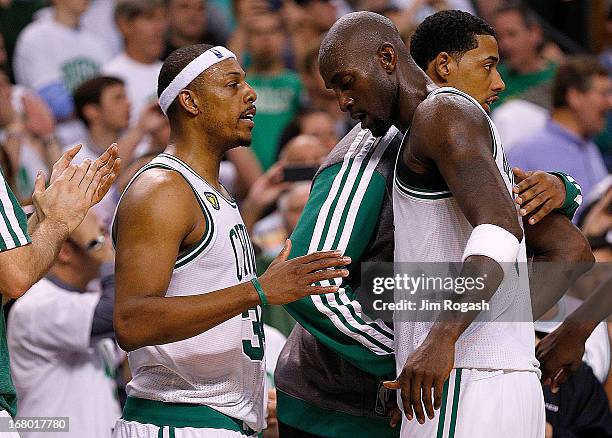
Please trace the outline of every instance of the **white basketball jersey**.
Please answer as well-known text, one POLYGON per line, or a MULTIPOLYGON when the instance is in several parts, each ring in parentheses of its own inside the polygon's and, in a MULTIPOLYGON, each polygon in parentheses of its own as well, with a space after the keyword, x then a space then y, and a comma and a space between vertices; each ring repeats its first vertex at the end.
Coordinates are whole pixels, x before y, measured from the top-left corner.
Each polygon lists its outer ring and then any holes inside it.
MULTIPOLYGON (((540 371, 534 354, 535 345, 533 324, 531 320, 531 304, 529 286, 526 270, 526 247, 522 240, 515 270, 507 274, 490 302, 489 322, 473 322, 456 342, 455 368, 468 368, 540 371)), ((403 149, 407 143, 407 134, 396 165, 393 192, 393 203, 395 230, 395 262, 461 262, 463 253, 473 228, 468 221, 448 188, 428 189, 411 186, 404 181, 397 172, 403 149)), ((398 371, 402 369, 407 358, 425 340, 433 322, 407 322, 394 313, 396 352, 398 371)), ((441 94, 459 95, 469 100, 487 117, 491 131, 493 156, 511 198, 514 181, 512 171, 505 158, 496 128, 482 107, 470 96, 454 88, 444 87, 431 92, 427 99, 434 99, 441 94)), ((405 298, 402 291, 396 291, 396 302, 405 298)))
MULTIPOLYGON (((261 308, 257 306, 218 325, 192 338, 167 344, 140 348, 128 354, 132 378, 126 389, 129 396, 168 402, 206 405, 224 414, 242 420, 255 431, 265 427, 265 413, 266 397, 264 389, 265 380, 264 335, 261 319, 261 308)), ((166 295, 171 296, 197 295, 233 286, 250 280, 256 276, 255 257, 249 236, 235 202, 218 192, 185 163, 173 156, 164 153, 159 155, 135 175, 126 191, 138 176, 149 169, 158 168, 178 171, 193 189, 206 220, 206 231, 202 239, 187 252, 179 254, 166 295)))

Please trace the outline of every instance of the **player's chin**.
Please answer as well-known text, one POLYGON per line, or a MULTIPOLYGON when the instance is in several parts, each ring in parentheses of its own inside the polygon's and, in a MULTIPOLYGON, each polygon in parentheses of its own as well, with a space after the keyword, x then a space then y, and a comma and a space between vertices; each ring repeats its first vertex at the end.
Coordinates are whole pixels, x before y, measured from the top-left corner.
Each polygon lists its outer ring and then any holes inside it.
POLYGON ((247 134, 241 134, 238 139, 238 145, 241 146, 247 147, 251 146, 252 140, 252 136, 250 132, 247 134))
MULTIPOLYGON (((367 129, 369 129, 375 137, 381 137, 385 135, 390 127, 391 127, 391 123, 386 122, 381 119, 377 119, 367 125, 367 129)), ((362 126, 363 128, 363 123, 362 126)))

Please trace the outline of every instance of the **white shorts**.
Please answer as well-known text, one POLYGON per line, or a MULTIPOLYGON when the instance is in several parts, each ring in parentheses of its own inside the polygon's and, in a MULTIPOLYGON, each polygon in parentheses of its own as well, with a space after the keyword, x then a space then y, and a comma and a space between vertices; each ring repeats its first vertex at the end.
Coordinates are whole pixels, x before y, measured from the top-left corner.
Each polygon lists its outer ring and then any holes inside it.
MULTIPOLYGON (((20 436, 18 432, 0 432, 0 438, 20 438, 20 436)), ((0 418, 11 418, 7 411, 3 410, 0 410, 0 418)))
POLYGON ((426 422, 422 425, 414 418, 409 422, 404 415, 401 430, 401 438, 545 438, 545 414, 543 394, 537 373, 524 371, 489 371, 470 369, 453 369, 449 379, 445 384, 441 408, 436 412, 433 421, 426 418, 426 422))
MULTIPOLYGON (((126 421, 119 419, 116 424, 112 438, 247 438, 248 436, 236 431, 223 429, 201 428, 186 427, 182 428, 167 426, 160 427, 150 424, 144 424, 133 421, 126 421)), ((252 438, 258 435, 251 435, 252 438)))

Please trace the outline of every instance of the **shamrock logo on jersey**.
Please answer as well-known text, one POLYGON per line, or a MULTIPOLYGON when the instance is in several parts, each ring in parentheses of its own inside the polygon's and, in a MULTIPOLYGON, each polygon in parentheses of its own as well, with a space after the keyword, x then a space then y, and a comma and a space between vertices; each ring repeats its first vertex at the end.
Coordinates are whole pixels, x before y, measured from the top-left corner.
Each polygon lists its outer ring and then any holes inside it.
POLYGON ((220 208, 219 202, 217 197, 214 193, 206 192, 205 195, 206 198, 210 203, 213 207, 214 209, 219 210, 220 208))

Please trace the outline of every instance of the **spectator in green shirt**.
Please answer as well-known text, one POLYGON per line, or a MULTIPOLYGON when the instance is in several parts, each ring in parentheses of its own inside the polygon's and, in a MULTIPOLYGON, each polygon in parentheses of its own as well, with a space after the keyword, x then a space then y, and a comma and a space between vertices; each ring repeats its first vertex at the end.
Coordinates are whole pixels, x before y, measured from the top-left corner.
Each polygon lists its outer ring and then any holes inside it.
POLYGON ((302 85, 298 75, 284 67, 282 55, 286 38, 281 17, 278 13, 271 12, 252 17, 248 22, 247 29, 247 49, 252 62, 247 72, 247 80, 257 93, 257 113, 254 120, 256 127, 253 131, 252 148, 264 170, 268 169, 276 160, 279 138, 285 127, 294 117, 299 108, 299 102, 302 85))
POLYGON ((543 42, 543 34, 537 14, 531 10, 515 4, 508 4, 496 10, 493 16, 492 23, 495 30, 501 54, 502 62, 498 68, 506 86, 504 93, 500 94, 497 105, 510 99, 523 99, 539 105, 548 108, 550 99, 550 86, 556 70, 556 64, 545 59, 542 55, 540 50, 543 42))

